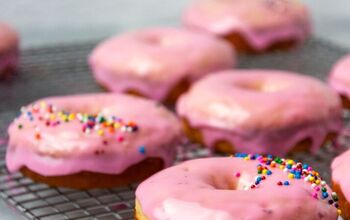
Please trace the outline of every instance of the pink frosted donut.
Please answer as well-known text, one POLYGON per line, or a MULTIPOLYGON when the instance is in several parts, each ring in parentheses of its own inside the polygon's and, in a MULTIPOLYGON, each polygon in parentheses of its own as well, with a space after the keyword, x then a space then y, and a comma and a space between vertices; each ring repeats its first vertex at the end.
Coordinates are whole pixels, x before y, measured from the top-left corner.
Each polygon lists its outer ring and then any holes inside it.
POLYGON ((329 82, 330 86, 334 89, 341 95, 343 100, 343 104, 346 108, 350 108, 350 54, 339 60, 332 70, 329 78, 329 82))
POLYGON ((235 71, 225 71, 208 76, 194 84, 189 91, 179 98, 176 108, 178 114, 185 122, 186 131, 189 137, 217 150, 227 152, 244 152, 266 154, 270 153, 280 156, 290 152, 308 150, 315 153, 329 134, 338 134, 342 127, 342 115, 340 99, 337 94, 320 81, 314 78, 288 72, 271 70, 239 70, 235 71), (193 136, 198 137, 202 140, 196 140, 193 136))
POLYGON ((343 211, 343 216, 345 220, 346 220, 350 219, 350 186, 349 188, 350 182, 350 177, 349 173, 350 163, 350 150, 348 150, 348 151, 344 153, 336 158, 334 160, 331 167, 332 169, 332 177, 333 187, 339 196, 339 201, 340 207, 343 211))
POLYGON ((9 171, 14 172, 20 170, 35 180, 54 185, 78 188, 108 187, 116 185, 124 184, 145 178, 162 168, 171 165, 175 156, 175 146, 178 142, 181 134, 179 122, 173 114, 155 102, 141 98, 119 94, 88 94, 70 96, 46 98, 22 108, 21 115, 8 127, 9 139, 6 161, 9 171), (131 167, 143 164, 144 168, 140 167, 128 176, 124 173, 131 167), (147 165, 152 164, 157 158, 157 169, 148 170, 147 165), (103 183, 97 179, 108 179, 103 183), (91 180, 92 175, 97 181, 91 180), (120 180, 113 180, 118 176, 120 180), (121 179, 124 175, 126 179, 121 179), (85 178, 85 182, 81 180, 85 178))
POLYGON ((311 34, 311 27, 309 15, 307 8, 298 1, 294 0, 201 0, 197 0, 184 12, 183 19, 183 23, 188 27, 204 30, 224 38, 232 42, 238 51, 245 52, 259 52, 267 50, 280 49, 294 45, 304 41, 311 34))
POLYGON ((255 156, 241 154, 236 157, 226 158, 212 158, 192 160, 159 172, 140 184, 136 191, 136 220, 177 220, 181 219, 202 220, 232 220, 236 219, 257 220, 317 220, 321 219, 336 220, 338 215, 341 211, 337 209, 336 196, 318 174, 308 165, 278 158, 255 156))
POLYGON ((109 90, 115 92, 133 92, 160 101, 176 99, 173 93, 177 96, 186 89, 182 87, 215 70, 220 70, 233 67, 235 63, 235 57, 234 52, 226 42, 204 33, 174 28, 152 28, 123 34, 105 41, 98 45, 92 53, 89 60, 91 68, 97 81, 109 90))
POLYGON ((12 73, 16 70, 18 62, 19 52, 19 40, 18 35, 15 30, 14 30, 9 26, 6 24, 0 22, 0 78, 5 77, 12 73))

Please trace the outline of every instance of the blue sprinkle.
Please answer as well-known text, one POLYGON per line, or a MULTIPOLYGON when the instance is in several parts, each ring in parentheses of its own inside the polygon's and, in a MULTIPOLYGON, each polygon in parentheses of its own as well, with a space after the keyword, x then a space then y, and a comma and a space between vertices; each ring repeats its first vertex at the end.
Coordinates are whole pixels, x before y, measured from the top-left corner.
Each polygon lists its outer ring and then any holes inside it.
POLYGON ((322 195, 323 199, 325 199, 330 195, 326 192, 323 192, 322 195))
POLYGON ((283 184, 286 186, 290 185, 289 181, 285 181, 283 184))
POLYGON ((146 152, 145 146, 141 146, 139 147, 139 151, 141 154, 145 154, 146 152))
POLYGON ((267 172, 267 175, 271 175, 272 173, 269 169, 267 172))

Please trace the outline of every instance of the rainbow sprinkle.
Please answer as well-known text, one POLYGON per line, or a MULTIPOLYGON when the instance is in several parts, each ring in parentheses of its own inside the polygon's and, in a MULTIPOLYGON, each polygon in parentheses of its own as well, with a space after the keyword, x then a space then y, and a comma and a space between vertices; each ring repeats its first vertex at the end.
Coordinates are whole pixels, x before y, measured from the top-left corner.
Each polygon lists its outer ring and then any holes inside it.
MULTIPOLYGON (((233 155, 238 158, 241 158, 247 161, 251 160, 255 160, 259 162, 257 166, 257 175, 255 178, 255 182, 250 185, 250 187, 246 187, 246 189, 254 189, 258 187, 267 177, 273 174, 271 169, 276 168, 283 170, 287 175, 287 179, 297 179, 301 181, 304 181, 309 184, 313 190, 311 196, 316 199, 327 200, 328 204, 334 206, 337 210, 338 215, 341 215, 341 211, 338 204, 338 198, 337 194, 333 191, 330 195, 327 188, 327 183, 322 179, 317 171, 307 164, 303 164, 290 159, 284 159, 270 155, 265 156, 254 154, 236 153, 238 154, 233 155)), ((288 180, 282 180, 277 182, 276 186, 288 186, 292 183, 288 180)), ((235 176, 239 177, 236 172, 235 176)))
MULTIPOLYGON (((44 123, 48 127, 55 127, 63 124, 72 122, 77 120, 81 125, 81 131, 86 134, 92 134, 94 133, 101 137, 103 145, 107 145, 109 142, 104 138, 107 134, 115 136, 115 141, 119 142, 123 142, 125 139, 124 133, 136 133, 139 129, 138 125, 132 121, 127 121, 127 122, 120 118, 115 116, 106 116, 102 113, 94 114, 88 114, 80 112, 58 111, 56 106, 49 104, 45 102, 40 103, 34 103, 33 105, 26 107, 22 107, 20 116, 22 115, 32 122, 37 121, 44 123)), ((39 129, 35 128, 34 137, 36 140, 40 140, 42 137, 39 129)), ((141 151, 139 148, 138 150, 141 154, 145 154, 146 150, 144 145, 141 151)), ((19 123, 18 122, 17 127, 19 130, 23 129, 23 124, 19 123)))

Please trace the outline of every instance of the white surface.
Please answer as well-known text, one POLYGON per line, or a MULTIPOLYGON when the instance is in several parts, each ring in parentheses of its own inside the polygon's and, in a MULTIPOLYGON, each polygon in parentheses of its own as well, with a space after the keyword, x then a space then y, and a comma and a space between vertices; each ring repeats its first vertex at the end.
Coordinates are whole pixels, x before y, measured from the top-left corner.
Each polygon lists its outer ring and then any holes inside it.
MULTIPOLYGON (((183 9, 191 0, 78 0, 66 0, 62 1, 52 0, 0 0, 0 20, 4 20, 14 25, 20 32, 22 36, 22 45, 25 47, 40 46, 55 43, 82 41, 101 39, 121 31, 150 26, 175 25, 180 25, 179 17, 183 9)), ((316 35, 332 41, 336 43, 350 48, 350 0, 344 0, 331 1, 327 0, 304 0, 310 7, 316 24, 315 29, 316 35)))

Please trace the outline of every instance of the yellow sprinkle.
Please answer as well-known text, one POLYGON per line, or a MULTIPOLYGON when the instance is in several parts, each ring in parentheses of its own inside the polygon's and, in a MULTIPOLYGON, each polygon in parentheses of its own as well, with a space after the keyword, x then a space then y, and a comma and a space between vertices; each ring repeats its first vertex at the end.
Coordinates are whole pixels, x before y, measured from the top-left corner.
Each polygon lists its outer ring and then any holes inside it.
POLYGON ((103 136, 104 135, 104 131, 101 129, 99 129, 97 133, 99 134, 97 135, 103 136))
POLYGON ((54 114, 50 114, 49 118, 51 119, 49 120, 55 120, 56 119, 56 115, 54 114))
POLYGON ((42 101, 41 103, 40 101, 40 108, 44 109, 45 107, 46 109, 46 102, 42 101))
POLYGON ((267 174, 268 170, 264 169, 262 172, 263 174, 267 174))
POLYGON ((321 182, 319 179, 315 181, 315 184, 319 185, 321 182))
POLYGON ((244 160, 248 161, 250 158, 249 157, 245 157, 244 160))
POLYGON ((120 123, 114 123, 114 127, 115 129, 119 129, 121 127, 120 123))
POLYGON ((279 167, 280 169, 284 169, 286 167, 284 165, 280 165, 279 167))
POLYGON ((75 114, 71 113, 68 117, 68 118, 70 121, 75 119, 75 114))
POLYGON ((287 163, 289 165, 293 165, 294 163, 294 161, 292 160, 288 160, 287 163))
POLYGON ((314 182, 315 179, 312 175, 309 179, 310 182, 314 182))
POLYGON ((339 215, 343 214, 341 213, 343 212, 339 209, 337 209, 338 216, 339 215))
POLYGON ((293 179, 294 179, 294 174, 290 173, 288 174, 288 178, 293 179))

